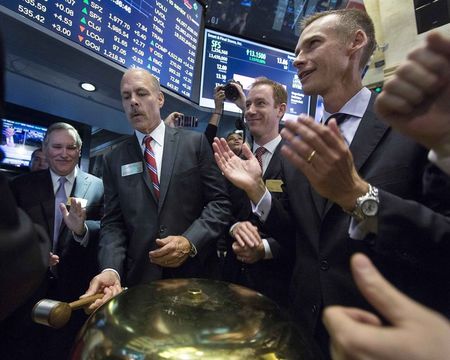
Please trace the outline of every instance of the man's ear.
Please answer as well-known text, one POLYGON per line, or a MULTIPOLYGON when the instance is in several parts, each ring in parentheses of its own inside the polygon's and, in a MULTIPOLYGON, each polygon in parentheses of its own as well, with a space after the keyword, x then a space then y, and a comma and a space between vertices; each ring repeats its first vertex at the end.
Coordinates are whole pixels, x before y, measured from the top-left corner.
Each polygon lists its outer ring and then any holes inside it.
POLYGON ((158 95, 159 107, 162 108, 164 104, 165 99, 164 96, 163 92, 161 90, 158 95))
POLYGON ((280 119, 283 117, 286 111, 287 105, 286 103, 281 103, 279 106, 279 111, 278 111, 280 119))
POLYGON ((353 34, 353 35, 348 45, 349 54, 352 55, 354 54, 367 45, 368 41, 367 35, 366 34, 363 30, 359 29, 353 34))

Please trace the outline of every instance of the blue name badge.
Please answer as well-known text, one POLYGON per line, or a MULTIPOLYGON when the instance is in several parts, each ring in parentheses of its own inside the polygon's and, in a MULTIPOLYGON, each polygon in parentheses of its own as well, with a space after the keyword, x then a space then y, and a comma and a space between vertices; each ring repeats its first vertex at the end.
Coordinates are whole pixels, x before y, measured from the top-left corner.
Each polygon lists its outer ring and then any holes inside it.
POLYGON ((132 163, 124 165, 121 166, 121 176, 123 177, 140 173, 144 172, 143 171, 143 163, 141 162, 134 162, 136 163, 132 163))

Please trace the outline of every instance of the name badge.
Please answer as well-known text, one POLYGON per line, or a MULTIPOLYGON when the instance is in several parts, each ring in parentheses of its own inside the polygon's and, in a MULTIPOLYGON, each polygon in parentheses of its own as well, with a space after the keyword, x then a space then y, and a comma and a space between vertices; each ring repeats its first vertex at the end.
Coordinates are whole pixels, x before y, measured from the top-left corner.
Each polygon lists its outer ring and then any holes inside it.
POLYGON ((122 165, 121 170, 121 176, 123 177, 140 173, 144 172, 143 171, 143 163, 141 162, 134 162, 136 163, 125 164, 127 165, 122 165))
POLYGON ((278 179, 267 179, 265 183, 267 188, 270 192, 283 192, 282 188, 283 182, 282 180, 278 179))
POLYGON ((68 199, 66 205, 69 206, 71 205, 71 199, 74 199, 80 202, 82 208, 86 208, 88 200, 87 199, 72 197, 68 197, 68 199))

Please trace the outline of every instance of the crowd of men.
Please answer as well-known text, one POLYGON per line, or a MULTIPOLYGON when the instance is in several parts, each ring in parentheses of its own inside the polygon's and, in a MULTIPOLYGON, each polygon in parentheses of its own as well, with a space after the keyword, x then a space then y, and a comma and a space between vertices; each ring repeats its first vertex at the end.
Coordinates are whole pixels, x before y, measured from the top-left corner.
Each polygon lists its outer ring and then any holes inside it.
MULTIPOLYGON (((25 212, 42 234, 27 235, 40 245, 36 263, 40 278, 23 290, 23 299, 9 302, 0 327, 3 353, 13 359, 62 359, 68 356, 74 337, 85 317, 81 314, 63 331, 40 331, 27 317, 34 301, 43 296, 70 302, 81 295, 105 294, 89 307, 94 310, 122 291, 122 286, 131 286, 165 278, 212 277, 241 284, 264 293, 288 311, 294 323, 316 342, 324 359, 444 359, 449 353, 450 284, 448 280, 450 240, 449 208, 445 194, 450 184, 450 122, 448 118, 450 87, 450 39, 431 33, 424 46, 412 51, 378 97, 362 85, 361 75, 375 48, 375 32, 368 14, 353 9, 318 13, 303 20, 294 63, 305 94, 322 96, 325 115, 320 123, 305 115, 279 126, 286 110, 287 94, 283 86, 267 78, 257 78, 246 93, 235 83, 252 143, 247 145, 240 131, 230 133, 226 139, 214 139, 224 99, 223 88, 215 88, 216 109, 205 134, 173 126, 178 113, 174 113, 164 122, 159 114, 165 99, 156 78, 142 68, 125 71, 120 86, 123 108, 134 133, 105 156, 102 180, 82 171, 78 166, 82 143, 77 130, 65 122, 50 125, 41 150, 47 159, 40 162, 41 169, 14 179, 9 187, 1 180, 2 196, 25 212), (42 273, 43 264, 48 267, 47 275, 42 273)), ((19 220, 14 219, 4 226, 9 232, 19 220)))

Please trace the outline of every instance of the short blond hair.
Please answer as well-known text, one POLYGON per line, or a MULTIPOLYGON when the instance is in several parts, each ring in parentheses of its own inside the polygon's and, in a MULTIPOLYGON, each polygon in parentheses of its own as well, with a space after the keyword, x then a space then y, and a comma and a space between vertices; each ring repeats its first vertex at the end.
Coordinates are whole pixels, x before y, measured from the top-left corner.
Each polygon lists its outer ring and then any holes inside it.
POLYGON ((352 34, 358 30, 362 30, 366 34, 368 41, 362 53, 360 64, 360 69, 363 69, 368 63, 376 47, 376 43, 374 26, 372 21, 367 12, 356 9, 341 9, 337 10, 333 10, 316 13, 302 19, 300 23, 300 31, 302 31, 308 26, 317 20, 326 16, 335 15, 339 18, 337 32, 338 30, 344 37, 346 41, 352 34))

